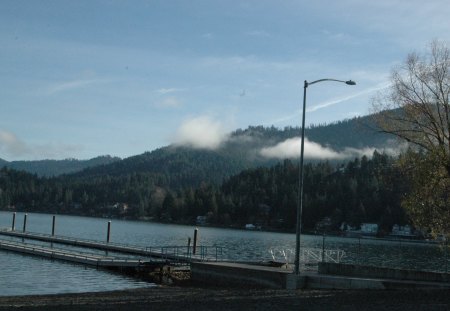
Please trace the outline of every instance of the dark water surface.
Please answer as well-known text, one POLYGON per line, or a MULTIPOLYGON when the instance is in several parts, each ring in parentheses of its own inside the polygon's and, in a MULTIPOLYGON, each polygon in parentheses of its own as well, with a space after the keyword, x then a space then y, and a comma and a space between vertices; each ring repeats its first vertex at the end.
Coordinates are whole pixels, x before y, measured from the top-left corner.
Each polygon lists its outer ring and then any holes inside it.
MULTIPOLYGON (((34 257, 20 255, 10 252, 0 251, 0 296, 100 291, 131 288, 154 285, 113 273, 84 266, 34 257)), ((365 264, 390 267, 439 271, 446 271, 448 264, 447 248, 425 243, 399 241, 395 242, 373 239, 362 239, 301 235, 301 249, 318 250, 339 250, 345 252, 341 262, 365 264)), ((295 235, 293 234, 201 227, 199 231, 199 245, 215 245, 223 247, 224 251, 221 260, 262 261, 272 260, 292 262, 295 245, 295 235)), ((168 246, 187 246, 188 238, 192 238, 195 227, 135 221, 112 220, 110 241, 147 247, 168 246)), ((57 215, 56 220, 56 235, 103 241, 106 240, 108 219, 57 215)), ((52 214, 27 214, 27 231, 31 232, 51 234, 52 226, 52 214)), ((12 227, 12 212, 0 212, 0 228, 12 227)), ((16 229, 22 231, 24 213, 17 213, 15 225, 16 229)), ((9 238, 0 236, 3 240, 9 238)))

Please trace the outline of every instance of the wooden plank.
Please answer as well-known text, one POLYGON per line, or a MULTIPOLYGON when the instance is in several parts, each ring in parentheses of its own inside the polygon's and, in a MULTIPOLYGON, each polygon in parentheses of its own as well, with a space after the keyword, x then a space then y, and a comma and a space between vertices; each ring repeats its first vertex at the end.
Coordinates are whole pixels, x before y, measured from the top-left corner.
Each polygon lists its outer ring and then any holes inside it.
POLYGON ((200 260, 187 255, 183 255, 167 254, 162 251, 158 251, 155 249, 151 250, 141 247, 126 245, 87 240, 64 237, 54 236, 43 234, 38 234, 26 232, 20 232, 2 229, 4 230, 0 230, 0 235, 11 236, 35 240, 58 243, 68 245, 84 247, 108 251, 112 251, 144 256, 148 256, 168 260, 188 263, 193 260, 200 260))
POLYGON ((99 267, 133 267, 137 268, 150 263, 150 261, 146 261, 139 259, 129 259, 117 258, 92 254, 84 254, 68 250, 49 248, 47 247, 16 242, 0 241, 0 249, 38 256, 52 259, 56 259, 99 267))

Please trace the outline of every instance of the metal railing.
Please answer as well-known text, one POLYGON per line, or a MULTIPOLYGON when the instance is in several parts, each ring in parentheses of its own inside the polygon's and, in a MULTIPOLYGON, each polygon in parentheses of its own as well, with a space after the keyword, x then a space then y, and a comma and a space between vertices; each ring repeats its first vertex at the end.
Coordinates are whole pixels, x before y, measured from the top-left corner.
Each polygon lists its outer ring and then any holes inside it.
MULTIPOLYGON (((317 268, 319 262, 329 262, 398 269, 424 271, 446 273, 450 273, 450 246, 447 241, 437 241, 394 239, 367 237, 309 236, 308 241, 302 246, 302 250, 300 256, 300 263, 302 268, 308 270, 313 270, 317 268)), ((273 249, 268 251, 274 261, 282 262, 288 265, 293 263, 293 249, 273 249)))
POLYGON ((146 247, 145 250, 150 254, 160 254, 162 258, 169 260, 173 260, 192 261, 220 261, 223 257, 224 252, 223 247, 212 245, 214 246, 210 246, 198 245, 194 251, 193 246, 174 246, 152 247, 146 247))
POLYGON ((223 248, 215 245, 211 246, 199 245, 194 250, 193 246, 154 246, 148 247, 112 242, 108 242, 89 239, 69 237, 60 235, 56 236, 42 233, 13 231, 5 229, 0 229, 0 231, 10 236, 14 233, 14 237, 20 239, 33 239, 57 244, 58 243, 69 245, 73 247, 85 248, 83 247, 101 249, 105 251, 118 252, 140 252, 139 255, 151 257, 156 256, 167 261, 175 262, 179 263, 183 261, 187 263, 193 260, 198 261, 217 261, 221 260, 224 253, 223 248))
MULTIPOLYGON (((333 250, 317 248, 302 248, 300 252, 300 264, 303 270, 315 270, 319 262, 329 262, 338 263, 342 262, 346 254, 344 250, 333 250)), ((282 263, 288 266, 292 266, 294 259, 294 249, 279 249, 276 248, 268 250, 274 262, 282 263)))

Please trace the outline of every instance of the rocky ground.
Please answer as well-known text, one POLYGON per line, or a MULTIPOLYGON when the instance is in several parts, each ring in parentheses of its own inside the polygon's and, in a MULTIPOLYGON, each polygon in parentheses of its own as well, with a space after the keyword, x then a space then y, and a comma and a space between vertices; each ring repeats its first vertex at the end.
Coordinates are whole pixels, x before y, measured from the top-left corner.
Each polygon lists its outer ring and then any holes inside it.
POLYGON ((150 288, 94 293, 29 296, 0 297, 0 310, 44 310, 55 311, 102 310, 106 311, 125 310, 163 310, 180 311, 193 310, 197 311, 210 310, 251 310, 266 311, 307 310, 367 311, 371 310, 396 311, 403 310, 408 311, 421 310, 425 311, 450 310, 450 290, 414 290, 410 289, 394 290, 280 290, 213 287, 195 283, 191 281, 189 272, 183 271, 171 271, 169 279, 167 273, 155 273, 151 276, 151 280, 164 285, 150 288))
POLYGON ((378 310, 388 311, 393 310, 450 310, 450 292, 446 290, 361 290, 357 291, 341 290, 286 290, 211 288, 190 285, 181 287, 177 286, 163 286, 151 288, 95 293, 10 297, 0 297, 0 310, 55 310, 59 311, 92 310, 169 310, 173 311, 182 310, 268 310, 273 311, 284 310, 349 310, 353 311, 378 310))

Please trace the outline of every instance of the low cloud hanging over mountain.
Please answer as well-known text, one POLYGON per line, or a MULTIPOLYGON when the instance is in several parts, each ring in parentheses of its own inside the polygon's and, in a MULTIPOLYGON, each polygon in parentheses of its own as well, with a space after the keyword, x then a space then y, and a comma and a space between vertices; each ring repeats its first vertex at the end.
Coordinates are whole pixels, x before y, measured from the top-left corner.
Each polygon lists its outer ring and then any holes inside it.
MULTIPOLYGON (((398 148, 390 148, 386 147, 382 148, 368 147, 358 149, 356 148, 347 147, 340 151, 337 151, 329 147, 323 146, 315 142, 310 141, 305 137, 304 156, 306 159, 323 160, 341 160, 364 156, 371 157, 375 150, 389 154, 398 154, 404 146, 398 146, 398 148)), ((283 159, 288 158, 292 159, 300 157, 301 137, 293 137, 295 138, 290 138, 275 145, 270 147, 265 147, 260 150, 260 154, 264 157, 269 158, 283 159)))
POLYGON ((200 116, 185 120, 180 126, 176 132, 173 142, 175 145, 192 147, 198 149, 205 149, 214 150, 221 146, 222 143, 227 140, 228 136, 221 122, 207 116, 200 116))

